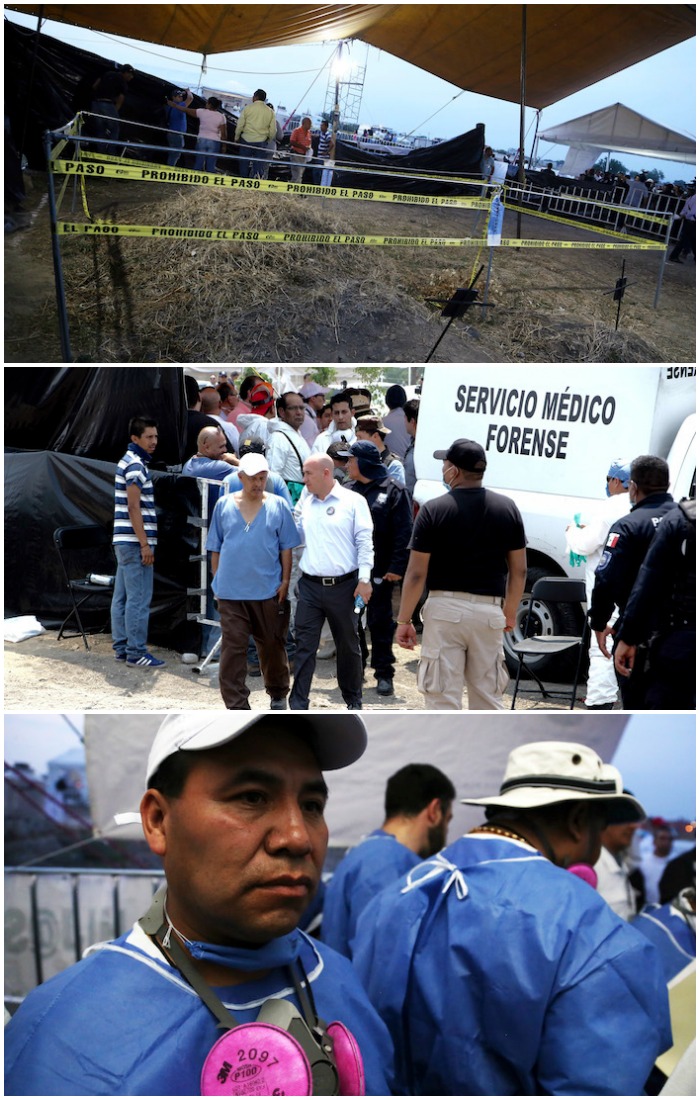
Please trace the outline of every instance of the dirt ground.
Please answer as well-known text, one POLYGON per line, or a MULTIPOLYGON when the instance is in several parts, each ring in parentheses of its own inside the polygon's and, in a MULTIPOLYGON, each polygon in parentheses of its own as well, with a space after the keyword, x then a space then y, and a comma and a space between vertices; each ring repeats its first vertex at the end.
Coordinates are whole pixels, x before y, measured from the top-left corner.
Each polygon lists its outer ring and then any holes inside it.
MULTIPOLYGON (((85 650, 82 639, 57 640, 57 631, 49 632, 20 643, 5 643, 4 692, 5 710, 17 712, 40 711, 70 712, 75 711, 136 712, 190 709, 203 710, 223 708, 216 674, 194 674, 191 666, 183 664, 179 654, 154 646, 151 651, 166 662, 165 668, 153 671, 128 668, 114 660, 109 635, 90 635, 90 652, 85 650)), ((363 703, 365 710, 423 710, 423 698, 416 688, 417 653, 395 648, 397 660, 393 698, 377 696, 371 671, 366 674, 363 703)), ((337 685, 335 660, 319 660, 311 694, 311 709, 345 710, 345 705, 337 685)), ((539 693, 521 697, 519 692, 516 710, 563 709, 569 704, 563 699, 543 700, 539 693)), ((268 709, 269 701, 260 678, 249 677, 250 704, 253 709, 268 709)), ((505 708, 510 708, 513 685, 512 680, 504 697, 505 708)), ((584 686, 580 684, 576 698, 584 695, 584 686)), ((562 690, 562 685, 545 685, 555 690, 562 690)), ((585 709, 580 701, 575 709, 585 709)))
MULTIPOLYGON (((74 362, 424 362, 432 352, 434 362, 695 362, 695 264, 689 257, 683 265, 665 265, 659 309, 653 305, 662 253, 563 249, 494 249, 487 308, 472 307, 464 320, 454 321, 435 351, 434 346, 447 327, 439 311, 459 287, 468 286, 477 263, 488 263, 488 252, 471 248, 266 245, 219 242, 191 247, 191 242, 132 239, 61 241, 74 362), (628 285, 621 308, 619 331, 614 331, 617 307, 611 295, 625 259, 628 285)), ((135 224, 170 224, 455 237, 477 236, 483 215, 478 212, 323 199, 310 196, 233 194, 209 189, 100 179, 88 183, 88 204, 93 217, 135 224)), ((45 177, 33 172, 28 180, 27 228, 5 236, 5 362, 61 362, 45 177)), ((523 214, 520 233, 524 239, 604 241, 604 237, 523 214)), ((504 237, 516 236, 516 214, 506 214, 504 237)), ((82 221, 80 200, 73 216, 66 198, 60 215, 82 221)), ((487 270, 476 284, 483 303, 487 270)))

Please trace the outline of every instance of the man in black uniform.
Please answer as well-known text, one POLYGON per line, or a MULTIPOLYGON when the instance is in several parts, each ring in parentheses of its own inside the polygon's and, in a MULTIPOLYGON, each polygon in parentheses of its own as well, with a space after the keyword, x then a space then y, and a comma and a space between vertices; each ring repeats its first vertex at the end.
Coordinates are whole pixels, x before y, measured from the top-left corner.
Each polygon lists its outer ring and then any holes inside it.
MULTIPOLYGON (((658 524, 666 513, 674 507, 673 497, 668 493, 669 473, 667 462, 658 457, 645 454, 632 461, 629 488, 631 511, 612 524, 601 559, 596 569, 589 616, 591 628, 595 631, 601 651, 610 659, 606 646, 606 639, 611 632, 617 640, 629 597, 658 524), (621 615, 614 627, 607 626, 616 604, 621 615)), ((637 674, 618 675, 623 708, 627 710, 642 706, 645 692, 643 669, 637 660, 637 674)))
MULTIPOLYGON (((395 665, 392 645, 395 626, 392 606, 393 586, 402 579, 408 561, 412 522, 411 500, 407 490, 388 474, 376 445, 366 440, 358 441, 340 454, 348 456, 348 474, 353 483, 350 487, 365 497, 370 508, 373 524, 373 537, 375 561, 372 579, 372 599, 367 608, 367 621, 372 643, 371 663, 377 683, 378 695, 392 696, 395 665)), ((367 661, 368 651, 363 629, 359 631, 364 665, 367 661)))
POLYGON ((116 155, 118 151, 115 143, 119 140, 120 125, 119 120, 119 113, 127 92, 128 84, 134 77, 134 68, 127 64, 120 67, 105 71, 93 84, 92 110, 95 115, 94 123, 97 137, 108 139, 105 143, 95 147, 102 153, 116 155))
POLYGON ((485 489, 482 484, 486 463, 485 451, 477 442, 460 438, 446 451, 436 451, 433 456, 443 460, 442 479, 451 492, 423 505, 416 519, 410 544, 411 552, 403 587, 396 638, 402 648, 414 649, 417 636, 411 617, 427 580, 429 595, 423 610, 424 626, 417 683, 428 709, 461 709, 465 681, 468 691, 469 709, 504 709, 502 694, 509 680, 503 657, 503 631, 513 629, 526 578, 526 539, 520 511, 509 498, 485 489))
POLYGON ((618 676, 629 678, 635 666, 638 645, 649 641, 649 663, 646 693, 642 705, 646 709, 695 709, 696 613, 696 499, 683 501, 668 512, 658 526, 627 603, 624 616, 616 634, 615 665, 618 676))

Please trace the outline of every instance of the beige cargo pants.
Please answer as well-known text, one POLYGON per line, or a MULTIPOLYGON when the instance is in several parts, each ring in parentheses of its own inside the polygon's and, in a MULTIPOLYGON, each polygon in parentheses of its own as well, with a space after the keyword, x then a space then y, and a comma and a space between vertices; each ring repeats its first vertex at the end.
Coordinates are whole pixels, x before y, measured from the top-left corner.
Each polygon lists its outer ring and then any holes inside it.
POLYGON ((424 625, 417 685, 423 696, 426 709, 462 710, 464 686, 468 687, 468 709, 504 710, 503 693, 509 680, 503 653, 503 634, 505 622, 501 598, 460 592, 431 591, 422 611, 424 625))

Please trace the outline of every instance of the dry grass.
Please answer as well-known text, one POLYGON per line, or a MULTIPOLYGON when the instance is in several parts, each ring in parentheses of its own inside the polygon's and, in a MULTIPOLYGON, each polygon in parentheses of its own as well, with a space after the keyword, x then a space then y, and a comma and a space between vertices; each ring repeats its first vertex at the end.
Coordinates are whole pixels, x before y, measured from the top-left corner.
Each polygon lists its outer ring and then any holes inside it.
MULTIPOLYGON (((297 361, 306 359, 310 334, 322 322, 338 343, 341 312, 344 326, 363 325, 377 308, 397 308, 398 294, 390 256, 373 256, 370 264, 361 249, 316 245, 267 245, 254 242, 129 238, 67 240, 65 269, 69 302, 77 303, 70 321, 80 347, 97 361, 141 361, 188 362, 297 361)), ((153 204, 129 209, 130 224, 344 233, 344 224, 299 196, 265 196, 186 189, 153 204)), ((125 221, 124 211, 105 211, 106 220, 125 221)))

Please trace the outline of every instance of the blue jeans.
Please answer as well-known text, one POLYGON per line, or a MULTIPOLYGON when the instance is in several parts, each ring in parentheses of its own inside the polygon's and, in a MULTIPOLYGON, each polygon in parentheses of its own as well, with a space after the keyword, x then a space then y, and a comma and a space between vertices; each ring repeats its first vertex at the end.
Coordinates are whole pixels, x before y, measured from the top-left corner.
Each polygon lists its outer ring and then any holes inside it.
POLYGON ((111 610, 111 626, 114 652, 119 655, 125 653, 128 660, 137 659, 147 654, 147 635, 154 574, 153 566, 143 566, 141 559, 141 548, 139 544, 115 543, 114 550, 117 562, 117 570, 111 610))
POLYGON ((268 166, 272 153, 266 140, 261 142, 242 142, 239 147, 239 173, 242 178, 266 177, 268 166))
POLYGON ((173 131, 168 131, 167 138, 167 143, 173 151, 168 154, 167 159, 167 165, 173 167, 177 165, 184 147, 185 136, 183 132, 173 131))
POLYGON ((220 142, 217 140, 198 137, 196 147, 199 154, 196 158, 195 163, 195 170, 198 171, 204 170, 209 173, 216 173, 216 157, 220 150, 220 142))
POLYGON ((115 104, 111 101, 97 100, 92 102, 91 108, 95 115, 109 117, 97 117, 93 120, 95 129, 95 136, 101 138, 108 139, 105 143, 89 147, 102 153, 117 156, 119 151, 116 144, 119 140, 120 126, 120 117, 115 104))

